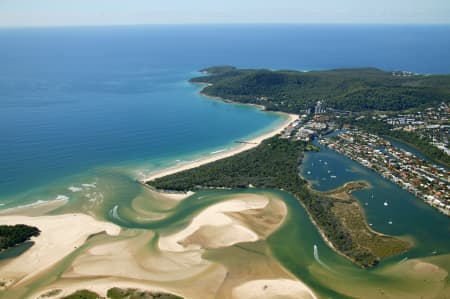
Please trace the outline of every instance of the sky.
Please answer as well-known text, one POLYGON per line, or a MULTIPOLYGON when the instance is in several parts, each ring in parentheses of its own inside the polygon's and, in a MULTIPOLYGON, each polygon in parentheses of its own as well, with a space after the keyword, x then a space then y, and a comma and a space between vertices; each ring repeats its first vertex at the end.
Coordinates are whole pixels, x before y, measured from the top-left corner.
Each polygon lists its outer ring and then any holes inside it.
POLYGON ((378 24, 450 24, 450 0, 219 0, 64 0, 0 0, 0 27, 58 26, 126 25, 137 24, 236 24, 249 23, 337 23, 378 24))

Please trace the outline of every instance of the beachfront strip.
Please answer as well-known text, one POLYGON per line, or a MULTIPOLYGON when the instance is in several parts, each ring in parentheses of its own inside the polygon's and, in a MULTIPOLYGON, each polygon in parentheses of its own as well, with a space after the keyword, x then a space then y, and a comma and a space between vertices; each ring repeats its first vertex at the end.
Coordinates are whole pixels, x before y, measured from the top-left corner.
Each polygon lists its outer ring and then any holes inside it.
POLYGON ((336 136, 324 139, 320 139, 320 143, 327 146, 331 149, 346 156, 371 169, 405 189, 448 216, 450 216, 450 173, 447 169, 424 160, 405 150, 394 146, 388 141, 376 135, 355 129, 343 131, 336 136))

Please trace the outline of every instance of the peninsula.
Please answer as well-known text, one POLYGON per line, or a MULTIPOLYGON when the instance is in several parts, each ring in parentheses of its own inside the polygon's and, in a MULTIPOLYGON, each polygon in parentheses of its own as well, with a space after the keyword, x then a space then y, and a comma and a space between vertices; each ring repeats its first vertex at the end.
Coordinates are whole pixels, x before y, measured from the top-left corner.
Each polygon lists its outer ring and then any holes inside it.
MULTIPOLYGON (((144 183, 158 190, 186 192, 204 189, 225 188, 268 188, 284 190, 292 194, 305 208, 308 214, 330 247, 362 267, 371 267, 376 265, 381 259, 407 251, 412 245, 406 241, 377 233, 368 226, 358 201, 351 196, 351 191, 370 187, 364 182, 354 182, 341 187, 334 191, 324 193, 315 191, 308 187, 308 183, 299 176, 298 168, 302 161, 304 151, 317 149, 309 143, 309 135, 301 139, 302 133, 297 131, 298 121, 294 121, 281 134, 265 140, 256 147, 225 157, 197 165, 155 175, 147 179, 144 183), (294 129, 297 133, 296 138, 290 138, 294 129)), ((193 78, 191 82, 208 84, 201 92, 206 95, 242 103, 263 105, 267 110, 310 114, 310 106, 315 103, 310 99, 321 97, 330 97, 328 104, 337 109, 350 109, 358 111, 378 109, 389 109, 398 110, 434 103, 435 96, 444 97, 450 95, 450 89, 437 88, 438 83, 450 79, 446 76, 421 76, 394 72, 390 73, 371 68, 309 72, 254 70, 240 70, 233 67, 214 67, 203 70, 208 76, 193 78), (371 105, 361 105, 361 97, 376 98, 371 105), (411 94, 414 98, 421 94, 420 100, 410 101, 411 94)))
POLYGON ((307 142, 282 139, 279 135, 265 140, 257 147, 228 158, 223 159, 195 168, 176 173, 147 182, 150 186, 159 190, 173 190, 183 192, 206 189, 225 188, 263 188, 280 189, 291 193, 306 209, 310 217, 319 229, 322 235, 331 247, 362 267, 373 267, 383 258, 401 253, 409 249, 410 245, 408 242, 392 237, 379 234, 371 230, 365 222, 363 212, 357 201, 349 196, 342 197, 342 193, 350 193, 353 189, 366 188, 367 184, 351 184, 328 194, 310 190, 306 181, 301 178, 298 173, 298 167, 308 146, 307 142))

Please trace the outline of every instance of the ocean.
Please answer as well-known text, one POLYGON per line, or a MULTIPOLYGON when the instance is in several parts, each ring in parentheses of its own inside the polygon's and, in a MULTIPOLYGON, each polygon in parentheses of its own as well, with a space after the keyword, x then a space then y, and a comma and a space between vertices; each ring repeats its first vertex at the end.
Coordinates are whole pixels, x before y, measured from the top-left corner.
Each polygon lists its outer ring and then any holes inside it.
MULTIPOLYGON (((376 67, 386 70, 405 70, 424 74, 450 73, 450 26, 253 25, 226 25, 193 26, 162 26, 0 29, 0 204, 2 209, 57 199, 68 199, 70 203, 55 212, 84 211, 127 227, 165 229, 186 221, 199 210, 234 191, 202 191, 176 207, 167 221, 141 224, 136 219, 133 202, 149 209, 159 210, 163 204, 145 201, 145 191, 135 180, 152 171, 208 155, 235 146, 235 141, 252 137, 270 130, 282 122, 283 118, 277 114, 263 112, 254 107, 225 103, 199 95, 202 86, 190 84, 189 79, 200 74, 202 68, 215 65, 232 65, 245 68, 312 70, 348 67, 376 67)), ((302 174, 312 181, 316 189, 327 190, 354 179, 367 179, 374 189, 354 192, 363 205, 368 220, 380 232, 409 237, 415 241, 415 248, 406 254, 392 258, 375 271, 361 270, 326 246, 301 207, 292 197, 282 192, 270 190, 253 190, 284 198, 290 214, 282 228, 267 241, 277 260, 321 295, 337 298, 344 294, 352 294, 351 285, 359 284, 362 294, 367 286, 375 292, 379 286, 412 288, 413 284, 395 274, 385 277, 386 268, 404 259, 429 256, 433 251, 448 255, 449 220, 404 191, 353 162, 324 148, 320 153, 307 154, 302 174), (336 272, 325 273, 315 261, 316 254, 336 272), (393 194, 388 209, 380 203, 393 194), (337 175, 336 181, 329 178, 328 170, 337 175), (328 162, 326 167, 319 160, 328 162)))
POLYGON ((237 139, 247 137, 269 129, 280 121, 279 116, 258 112, 252 108, 211 101, 197 94, 201 88, 186 82, 202 68, 215 65, 232 65, 240 67, 305 70, 372 66, 387 70, 407 70, 422 73, 450 73, 450 59, 450 26, 409 26, 241 25, 192 26, 146 26, 124 27, 0 29, 0 36, 0 200, 5 201, 8 196, 101 166, 139 165, 145 168, 163 167, 175 160, 228 147, 237 139))

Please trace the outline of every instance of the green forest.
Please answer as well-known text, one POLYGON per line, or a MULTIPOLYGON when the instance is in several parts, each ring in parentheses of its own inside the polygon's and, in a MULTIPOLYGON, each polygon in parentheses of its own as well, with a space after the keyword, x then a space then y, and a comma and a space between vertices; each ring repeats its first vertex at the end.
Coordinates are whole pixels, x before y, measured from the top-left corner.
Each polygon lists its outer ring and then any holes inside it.
POLYGON ((301 141, 291 141, 284 139, 280 139, 276 136, 264 141, 257 147, 234 156, 195 168, 157 179, 148 183, 151 187, 161 190, 175 190, 180 191, 197 190, 213 188, 246 188, 250 187, 279 189, 289 192, 299 200, 314 220, 337 249, 361 266, 368 267, 376 265, 379 258, 369 250, 358 245, 358 240, 354 240, 347 229, 341 222, 339 218, 332 210, 336 200, 322 193, 310 191, 306 181, 300 177, 298 168, 308 144, 301 141))
POLYGON ((22 224, 18 224, 13 226, 7 225, 0 225, 0 251, 20 244, 27 241, 32 237, 40 235, 40 231, 38 228, 22 224))
POLYGON ((374 68, 342 69, 304 72, 284 70, 276 71, 261 69, 239 69, 229 66, 205 68, 203 72, 208 75, 191 79, 192 83, 209 83, 202 91, 205 95, 213 96, 238 102, 257 104, 265 106, 267 110, 288 112, 297 114, 302 110, 310 108, 319 100, 325 101, 327 107, 340 110, 355 111, 379 110, 384 111, 398 111, 450 101, 450 75, 421 75, 401 76, 374 68))

